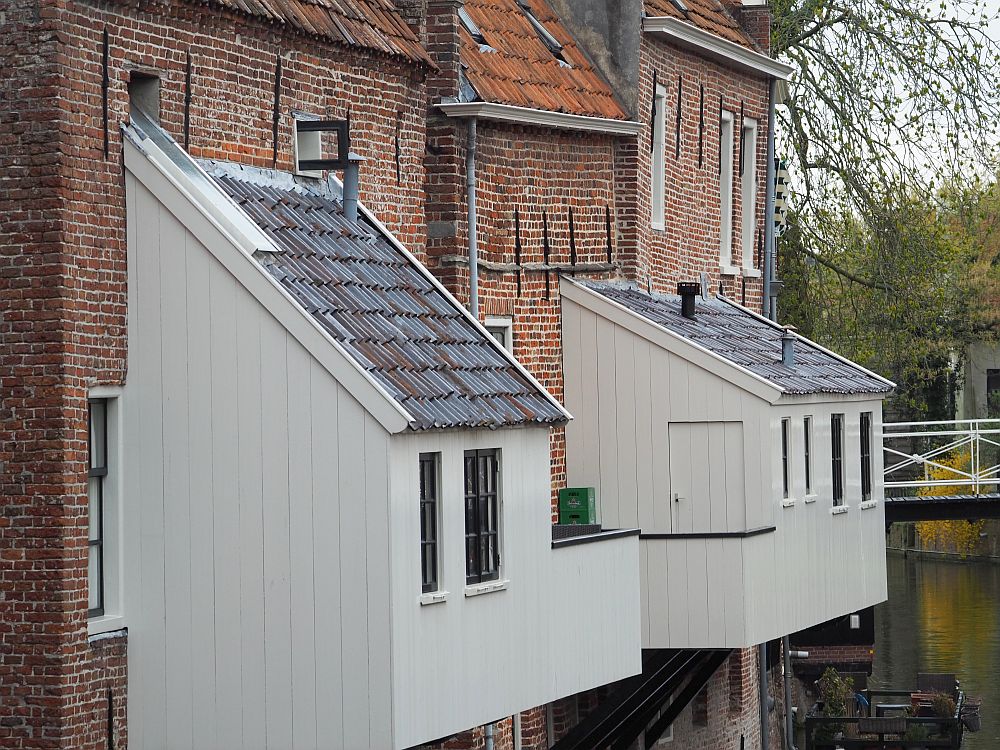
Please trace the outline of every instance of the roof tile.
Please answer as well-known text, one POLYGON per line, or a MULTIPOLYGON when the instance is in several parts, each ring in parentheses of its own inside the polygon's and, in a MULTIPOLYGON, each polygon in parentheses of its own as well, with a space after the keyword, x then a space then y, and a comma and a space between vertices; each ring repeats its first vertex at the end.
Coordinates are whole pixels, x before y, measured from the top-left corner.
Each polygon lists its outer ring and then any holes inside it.
POLYGON ((687 21, 698 28, 712 33, 729 41, 753 49, 757 49, 754 44, 743 30, 718 0, 684 0, 688 13, 683 12, 670 0, 644 0, 644 8, 647 16, 656 17, 672 17, 687 21))

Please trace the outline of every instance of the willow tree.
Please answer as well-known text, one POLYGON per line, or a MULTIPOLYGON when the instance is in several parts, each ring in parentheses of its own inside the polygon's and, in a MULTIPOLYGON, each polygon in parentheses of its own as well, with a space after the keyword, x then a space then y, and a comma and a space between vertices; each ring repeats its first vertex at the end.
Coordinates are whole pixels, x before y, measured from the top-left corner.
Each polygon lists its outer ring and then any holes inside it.
POLYGON ((950 356, 977 327, 974 297, 966 292, 977 251, 939 220, 954 211, 944 198, 965 193, 973 176, 995 173, 1000 109, 1000 41, 990 38, 990 4, 976 0, 953 0, 938 4, 897 0, 773 0, 772 53, 795 67, 785 107, 779 109, 779 153, 788 161, 793 180, 793 229, 780 241, 779 275, 788 282, 780 304, 783 319, 812 330, 814 334, 893 378, 918 381, 908 399, 920 401, 920 388, 946 375, 950 356))

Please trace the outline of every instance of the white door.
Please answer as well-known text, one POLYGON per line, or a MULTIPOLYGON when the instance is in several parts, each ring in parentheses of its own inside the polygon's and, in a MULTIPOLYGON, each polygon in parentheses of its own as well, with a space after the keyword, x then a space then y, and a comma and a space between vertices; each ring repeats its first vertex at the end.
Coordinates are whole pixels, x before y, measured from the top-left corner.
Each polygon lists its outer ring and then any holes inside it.
POLYGON ((714 533, 745 530, 745 504, 744 439, 742 422, 673 422, 668 425, 670 485, 669 501, 671 505, 672 533, 693 534, 714 533))

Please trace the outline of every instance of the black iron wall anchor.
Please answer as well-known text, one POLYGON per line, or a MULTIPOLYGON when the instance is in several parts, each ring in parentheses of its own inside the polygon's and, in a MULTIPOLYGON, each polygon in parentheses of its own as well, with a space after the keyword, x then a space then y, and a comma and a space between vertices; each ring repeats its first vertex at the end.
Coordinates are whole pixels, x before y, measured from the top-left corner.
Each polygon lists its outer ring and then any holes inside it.
POLYGON ((395 128, 395 161, 397 185, 401 184, 401 127, 402 111, 397 109, 395 128))
MULTIPOLYGON (((569 232, 570 254, 570 263, 574 268, 577 264, 577 254, 575 238, 574 214, 571 206, 568 210, 569 232)), ((572 273, 575 277, 575 269, 572 273)))
POLYGON ((278 158, 278 139, 280 116, 280 104, 282 69, 282 63, 280 53, 276 60, 272 122, 273 155, 272 157, 273 167, 276 167, 278 158))
POLYGON ((192 62, 189 50, 186 54, 185 79, 184 108, 184 123, 183 127, 184 139, 184 147, 185 151, 189 150, 190 136, 190 110, 192 99, 192 62))
POLYGON ((682 76, 678 76, 678 88, 675 133, 675 158, 679 158, 681 150, 681 134, 682 114, 683 92, 683 81, 682 76))
POLYGON ((110 85, 109 62, 109 32, 105 26, 102 36, 102 99, 103 121, 103 149, 105 160, 109 155, 109 89, 110 85))
MULTIPOLYGON (((543 220, 543 261, 546 266, 549 266, 550 256, 550 246, 547 217, 547 212, 543 210, 542 218, 543 220)), ((545 279, 545 299, 549 299, 551 292, 551 284, 549 270, 544 271, 545 279)))
POLYGON ((522 283, 521 254, 522 248, 519 209, 515 208, 514 216, 515 228, 515 245, 514 249, 515 253, 516 276, 517 296, 520 297, 522 293, 522 283))
POLYGON ((699 167, 703 167, 705 118, 704 119, 705 101, 705 93, 704 84, 700 84, 699 112, 699 135, 698 158, 698 163, 699 167))
POLYGON ((650 153, 654 152, 655 146, 656 133, 657 99, 657 72, 654 68, 652 83, 652 102, 650 118, 650 153))
POLYGON ((606 203, 605 210, 606 249, 606 254, 607 262, 610 266, 613 262, 612 230, 611 221, 611 214, 609 205, 606 203))

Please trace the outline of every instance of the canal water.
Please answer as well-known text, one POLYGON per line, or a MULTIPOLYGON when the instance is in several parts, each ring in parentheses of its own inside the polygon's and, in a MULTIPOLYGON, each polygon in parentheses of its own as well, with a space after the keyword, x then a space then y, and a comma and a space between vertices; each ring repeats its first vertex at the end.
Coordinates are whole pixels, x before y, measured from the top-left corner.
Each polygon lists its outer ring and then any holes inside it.
POLYGON ((982 731, 974 734, 966 732, 962 750, 1000 750, 1000 564, 956 561, 890 552, 888 558, 888 601, 876 608, 876 651, 872 685, 888 689, 908 689, 915 686, 917 672, 955 672, 966 694, 983 698, 982 731))

